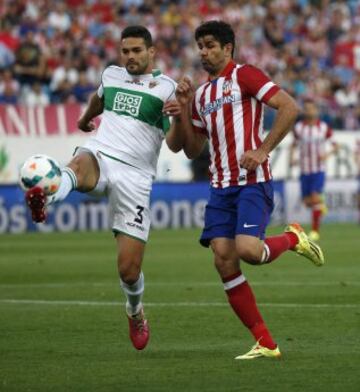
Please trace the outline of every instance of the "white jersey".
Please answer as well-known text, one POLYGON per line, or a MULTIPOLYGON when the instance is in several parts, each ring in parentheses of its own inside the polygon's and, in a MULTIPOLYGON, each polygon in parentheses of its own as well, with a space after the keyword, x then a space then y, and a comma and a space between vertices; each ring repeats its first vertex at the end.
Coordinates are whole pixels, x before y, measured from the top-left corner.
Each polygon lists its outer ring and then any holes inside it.
POLYGON ((104 109, 100 125, 96 134, 91 139, 96 141, 100 152, 114 159, 119 160, 141 169, 155 176, 159 153, 163 139, 170 126, 169 117, 163 115, 162 111, 164 103, 170 99, 175 99, 176 83, 170 78, 163 75, 157 70, 151 74, 141 75, 130 75, 124 67, 110 66, 102 73, 102 82, 97 93, 99 97, 104 99, 104 109))

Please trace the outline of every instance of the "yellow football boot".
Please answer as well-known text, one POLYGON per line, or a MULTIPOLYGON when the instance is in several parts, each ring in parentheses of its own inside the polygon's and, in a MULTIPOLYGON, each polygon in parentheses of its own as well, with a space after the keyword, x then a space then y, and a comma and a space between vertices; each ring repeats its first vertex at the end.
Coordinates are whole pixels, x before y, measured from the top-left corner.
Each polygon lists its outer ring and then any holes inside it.
POLYGON ((298 236, 298 243, 293 250, 298 254, 303 256, 307 258, 311 261, 317 266, 322 266, 325 262, 323 253, 319 245, 317 245, 314 241, 310 240, 299 223, 291 223, 285 228, 285 232, 291 232, 298 236))
POLYGON ((262 346, 257 342, 251 349, 250 351, 245 354, 235 357, 236 360, 246 360, 253 359, 261 357, 272 358, 278 359, 281 357, 281 353, 278 346, 274 349, 270 349, 262 346))

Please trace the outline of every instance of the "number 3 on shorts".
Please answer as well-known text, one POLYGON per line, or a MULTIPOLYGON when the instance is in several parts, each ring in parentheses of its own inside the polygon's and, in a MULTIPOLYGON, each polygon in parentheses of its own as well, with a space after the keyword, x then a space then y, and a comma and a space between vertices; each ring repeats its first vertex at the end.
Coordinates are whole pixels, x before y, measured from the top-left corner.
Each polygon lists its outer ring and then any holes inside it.
POLYGON ((136 223, 141 224, 143 223, 143 214, 142 216, 144 209, 144 207, 138 205, 137 207, 136 205, 137 212, 137 216, 134 220, 136 223))

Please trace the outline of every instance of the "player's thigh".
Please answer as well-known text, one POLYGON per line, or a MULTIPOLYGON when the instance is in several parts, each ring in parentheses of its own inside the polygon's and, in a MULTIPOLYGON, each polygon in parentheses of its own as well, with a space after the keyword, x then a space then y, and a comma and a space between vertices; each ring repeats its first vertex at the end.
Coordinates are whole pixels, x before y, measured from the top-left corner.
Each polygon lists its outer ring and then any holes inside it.
POLYGON ((236 202, 236 198, 240 191, 240 187, 230 187, 223 189, 211 188, 209 200, 205 210, 204 224, 204 228, 200 238, 200 242, 203 246, 208 247, 212 239, 217 238, 223 238, 234 239, 237 219, 236 202))
POLYGON ((210 246, 213 252, 214 256, 214 260, 215 266, 219 273, 222 278, 226 277, 235 273, 239 271, 239 257, 236 251, 235 242, 234 240, 228 238, 221 237, 217 238, 213 238, 210 242, 210 246))
POLYGON ((115 238, 116 238, 117 248, 117 258, 118 270, 121 277, 124 281, 128 283, 134 282, 138 279, 141 269, 145 248, 145 244, 144 242, 129 236, 125 234, 118 233, 115 238))
POLYGON ((265 231, 270 219, 274 206, 274 193, 272 183, 271 181, 245 186, 241 192, 237 201, 237 217, 236 236, 240 235, 245 236, 251 236, 260 239, 265 239, 265 231))
POLYGON ((74 156, 70 163, 67 166, 71 168, 75 172, 77 179, 77 188, 79 191, 86 192, 90 191, 95 188, 98 182, 100 175, 100 170, 99 165, 96 158, 92 153, 84 151, 74 156))
POLYGON ((127 235, 145 243, 147 242, 150 226, 150 194, 152 186, 152 177, 138 169, 119 162, 115 161, 107 164, 110 165, 108 190, 110 213, 110 222, 113 232, 127 235))

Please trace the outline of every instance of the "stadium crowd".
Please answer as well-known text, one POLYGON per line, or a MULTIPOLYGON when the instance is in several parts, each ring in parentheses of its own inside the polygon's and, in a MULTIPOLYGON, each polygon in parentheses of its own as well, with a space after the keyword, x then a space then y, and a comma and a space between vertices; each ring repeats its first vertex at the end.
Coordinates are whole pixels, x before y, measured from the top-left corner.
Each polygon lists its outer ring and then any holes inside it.
MULTIPOLYGON (((98 86, 104 66, 119 62, 119 42, 122 29, 129 24, 142 24, 148 27, 155 38, 157 50, 157 66, 165 73, 176 80, 185 73, 198 83, 202 82, 205 76, 199 62, 193 37, 194 30, 203 20, 222 19, 230 23, 236 31, 237 43, 235 59, 241 63, 246 62, 259 66, 301 103, 307 97, 313 97, 321 107, 321 116, 335 129, 360 130, 360 2, 356 0, 343 1, 319 0, 232 0, 62 0, 1 0, 0 8, 0 103, 35 105, 45 105, 49 103, 86 102, 90 93, 98 86)), ((272 114, 268 111, 265 126, 270 124, 272 114)))

